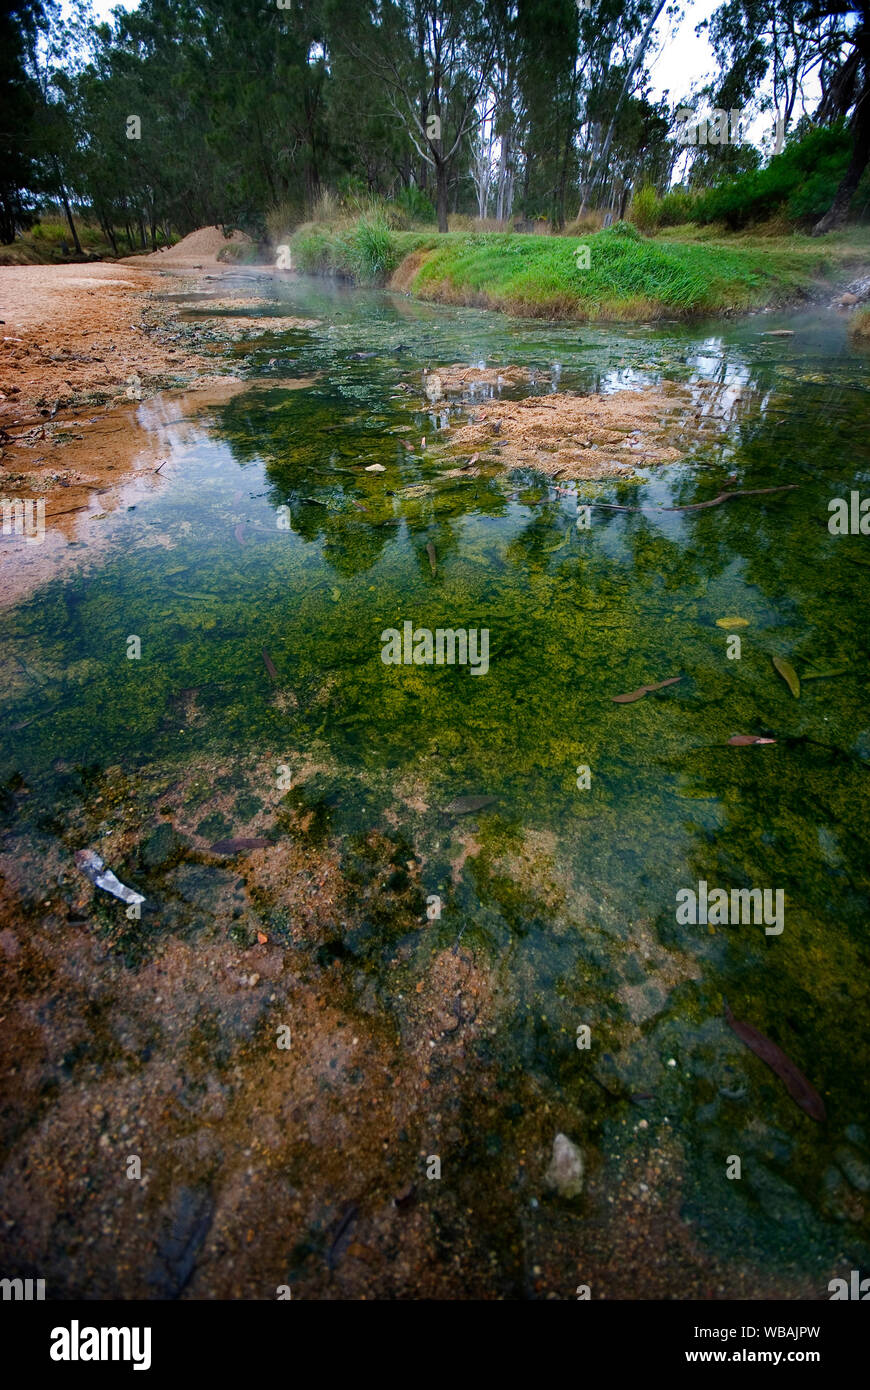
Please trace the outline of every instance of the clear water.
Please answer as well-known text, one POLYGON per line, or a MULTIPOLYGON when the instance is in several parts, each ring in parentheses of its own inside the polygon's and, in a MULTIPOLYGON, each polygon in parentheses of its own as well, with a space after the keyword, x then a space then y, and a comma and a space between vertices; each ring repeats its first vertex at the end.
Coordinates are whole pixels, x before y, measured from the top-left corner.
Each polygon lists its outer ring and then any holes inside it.
MULTIPOLYGON (((868 1165, 867 917, 870 750, 870 537, 829 535, 828 500, 870 490, 870 359, 850 350, 842 320, 822 314, 638 327, 548 325, 300 281, 275 285, 276 311, 321 319, 321 326, 240 348, 250 386, 216 411, 214 427, 175 441, 160 494, 105 523, 110 541, 88 574, 52 583, 0 618, 8 690, 0 753, 8 823, 16 832, 72 840, 74 818, 108 768, 182 767, 206 755, 241 773, 265 754, 323 767, 287 795, 343 847, 390 812, 401 836, 425 861, 425 890, 444 900, 437 941, 463 941, 500 973, 512 1020, 489 1043, 506 1079, 523 1074, 585 1115, 585 1133, 618 1183, 620 1124, 646 1119, 639 1145, 676 1133, 684 1156, 684 1214, 716 1252, 820 1276, 839 1259, 867 1260, 867 1218, 842 1217, 840 1154, 868 1165), (561 494, 532 472, 444 480, 445 460, 428 449, 445 417, 420 407, 420 368, 460 361, 544 368, 562 389, 612 391, 666 380, 719 382, 718 410, 731 413, 726 443, 693 445, 683 464, 647 470, 639 483, 587 483, 561 494), (410 618, 416 627, 488 628, 490 671, 382 664, 380 633, 410 618), (785 890, 785 927, 679 925, 675 894, 703 879, 712 886, 785 890), (736 1014, 778 1042, 823 1095, 829 1120, 817 1125, 722 1023, 723 995, 736 1014), (578 500, 681 508, 731 488, 767 488, 786 483, 798 488, 692 512, 594 510, 591 529, 576 529, 578 500), (843 674, 806 682, 796 700, 771 663, 785 656, 801 674, 839 669, 843 674), (205 718, 179 733, 179 693, 195 689, 205 718), (681 681, 630 705, 614 704, 613 696, 679 674, 681 681), (444 811, 454 797, 487 794, 494 803, 462 819, 444 811), (721 616, 742 616, 740 659, 729 659, 721 616), (456 877, 450 870, 470 821, 479 847, 456 877), (776 738, 772 747, 729 747, 735 732, 776 738), (534 864, 524 876, 503 867, 531 844, 534 864), (260 652, 266 647, 288 699, 278 701, 260 652), (421 786, 428 810, 414 810, 395 789, 421 786), (723 1182, 725 1157, 742 1155, 744 1179, 723 1182), (592 1027, 593 1049, 580 1053, 573 1042, 579 1023, 592 1027), (140 635, 143 660, 125 660, 127 635, 140 635), (760 336, 781 325, 795 330, 792 339, 760 336), (591 768, 591 788, 577 787, 578 766, 591 768), (22 684, 16 657, 40 679, 22 684)), ((367 973, 382 973, 392 941, 388 922, 363 944, 342 946, 367 973)), ((160 402, 141 407, 158 427, 160 402)))

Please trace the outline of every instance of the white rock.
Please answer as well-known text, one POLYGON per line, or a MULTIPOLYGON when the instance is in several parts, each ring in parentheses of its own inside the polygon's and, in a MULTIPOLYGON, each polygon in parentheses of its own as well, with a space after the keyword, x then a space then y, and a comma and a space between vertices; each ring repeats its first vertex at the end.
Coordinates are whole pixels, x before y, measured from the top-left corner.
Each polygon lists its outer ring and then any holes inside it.
POLYGON ((386 471, 385 466, 376 463, 366 467, 364 471, 377 472, 381 472, 386 471))
POLYGON ((581 1193, 583 1184, 584 1164, 581 1150, 564 1134, 558 1133, 554 1139, 552 1159, 545 1175, 545 1179, 547 1186, 556 1190, 561 1196, 574 1197, 581 1193))

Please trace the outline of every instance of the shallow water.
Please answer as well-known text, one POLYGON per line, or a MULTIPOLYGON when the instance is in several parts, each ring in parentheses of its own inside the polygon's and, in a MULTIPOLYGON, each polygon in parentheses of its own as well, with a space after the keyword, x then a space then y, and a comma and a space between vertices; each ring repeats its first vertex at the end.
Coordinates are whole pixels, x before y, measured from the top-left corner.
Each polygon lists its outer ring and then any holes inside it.
MULTIPOLYGON (((383 824, 422 861, 421 889, 443 901, 427 940, 467 946, 499 977, 507 1019, 486 1047, 507 1088, 520 1074, 579 1115, 577 1139, 616 1187, 636 1154, 664 1139, 681 1149, 684 1220, 716 1255, 807 1278, 820 1298, 843 1262, 868 1260, 867 981, 870 537, 829 535, 828 500, 870 487, 870 358, 850 351, 843 321, 832 314, 760 315, 741 322, 618 327, 548 325, 299 281, 275 284, 276 312, 322 319, 321 327, 238 347, 250 386, 216 411, 213 426, 185 435, 164 426, 160 400, 141 406, 140 419, 167 434, 164 490, 105 524, 107 542, 84 575, 52 583, 0 618, 6 696, 0 765, 11 832, 77 848, 82 806, 112 768, 127 779, 211 758, 241 792, 238 817, 204 816, 202 835, 240 834, 273 788, 252 786, 245 769, 276 753, 294 776, 286 807, 313 813, 311 834, 332 838, 349 867, 361 833, 383 824), (531 390, 618 390, 666 381, 719 383, 713 408, 731 419, 725 443, 693 444, 682 464, 641 471, 640 481, 579 484, 561 493, 532 471, 441 479, 448 461, 433 448, 446 412, 420 408, 420 368, 461 361, 529 365, 551 375, 531 390), (415 628, 489 629, 489 669, 383 664, 381 633, 410 619, 415 628), (785 926, 679 924, 675 895, 702 880, 712 887, 783 889, 785 926), (723 996, 737 1015, 777 1041, 823 1095, 828 1119, 817 1125, 722 1022, 723 996), (593 510, 589 529, 577 528, 578 502, 682 508, 732 488, 773 488, 786 482, 799 487, 693 512, 593 510), (611 697, 679 674, 680 682, 624 706, 611 697), (785 656, 805 680, 796 700, 771 663, 785 656), (468 794, 495 801, 461 818, 444 808, 468 794), (773 746, 729 747, 734 733, 770 736, 773 746), (741 1181, 724 1179, 727 1156, 742 1157, 741 1181), (201 717, 186 723, 179 712, 192 691, 201 717), (471 855, 456 867, 470 823, 476 827, 471 855), (590 1051, 574 1045, 580 1024, 592 1028, 590 1051), (142 659, 126 659, 129 635, 141 638, 142 659), (726 632, 715 620, 735 614, 748 624, 726 632), (779 326, 795 329, 792 339, 761 336, 779 326), (740 659, 727 657, 731 635, 740 636, 740 659)), ((398 939, 388 917, 344 938, 339 923, 327 951, 380 979, 398 939)), ((150 894, 129 969, 167 929, 166 894, 134 859, 111 867, 150 894)), ((468 1149, 485 1179, 488 1148, 468 1149)))

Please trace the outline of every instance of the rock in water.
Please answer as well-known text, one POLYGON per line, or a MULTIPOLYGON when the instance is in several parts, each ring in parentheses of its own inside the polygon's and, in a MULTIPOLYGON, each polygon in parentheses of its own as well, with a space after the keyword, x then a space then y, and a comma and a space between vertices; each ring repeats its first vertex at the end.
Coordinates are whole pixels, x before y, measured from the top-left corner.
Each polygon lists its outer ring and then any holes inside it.
POLYGON ((582 1191, 584 1168, 582 1152, 565 1134, 559 1133, 554 1139, 552 1159, 545 1175, 546 1185, 565 1197, 571 1198, 579 1195, 582 1191))

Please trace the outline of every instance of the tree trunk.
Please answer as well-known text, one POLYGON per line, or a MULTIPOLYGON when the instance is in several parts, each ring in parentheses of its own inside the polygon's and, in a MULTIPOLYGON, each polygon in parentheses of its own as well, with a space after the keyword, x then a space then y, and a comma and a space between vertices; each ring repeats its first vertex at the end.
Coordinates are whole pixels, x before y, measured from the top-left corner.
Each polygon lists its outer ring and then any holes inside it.
POLYGON ((104 233, 112 249, 113 254, 116 258, 118 255, 118 249, 113 229, 108 218, 102 215, 101 222, 104 233))
POLYGON ((138 215, 139 230, 141 242, 141 248, 143 251, 147 251, 147 243, 144 222, 140 211, 138 215))
POLYGON ((445 233, 449 230, 448 223, 448 170, 445 161, 439 160, 436 165, 436 179, 437 199, 436 204, 439 233, 445 233))
MULTIPOLYGON (((72 214, 65 187, 62 181, 59 180, 60 195, 66 214, 71 234, 76 251, 79 255, 83 254, 76 227, 75 226, 72 214)), ((56 160, 55 167, 57 168, 56 160)))
POLYGON ((812 236, 822 235, 842 226, 846 220, 852 198, 865 169, 870 161, 870 80, 859 95, 853 125, 853 150, 850 162, 835 195, 831 208, 812 229, 812 236))
POLYGON ((634 55, 613 112, 600 157, 598 181, 603 182, 606 176, 606 168, 617 119, 623 101, 629 90, 632 81, 641 62, 653 29, 665 4, 665 0, 660 0, 645 29, 634 55))

